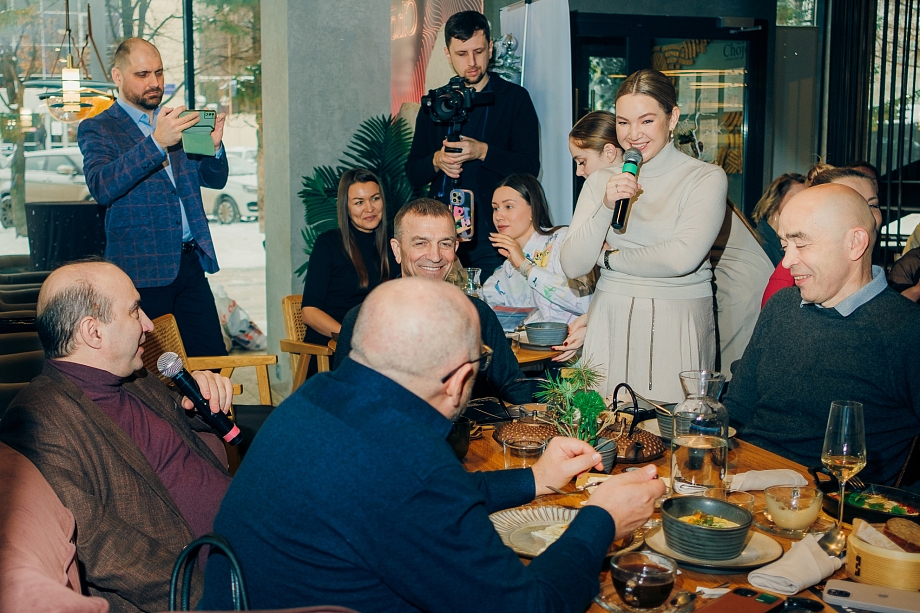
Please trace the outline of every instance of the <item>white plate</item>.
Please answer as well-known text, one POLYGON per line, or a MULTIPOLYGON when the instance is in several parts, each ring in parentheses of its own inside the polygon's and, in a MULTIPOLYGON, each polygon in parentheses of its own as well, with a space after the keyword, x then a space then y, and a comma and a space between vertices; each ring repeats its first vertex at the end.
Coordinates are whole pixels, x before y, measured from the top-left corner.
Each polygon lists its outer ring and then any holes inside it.
MULTIPOLYGON (((558 506, 542 506, 538 507, 521 507, 493 513, 490 517, 503 543, 520 556, 525 557, 536 557, 548 546, 546 541, 532 535, 533 532, 544 529, 550 525, 571 522, 578 513, 578 509, 558 506)), ((638 531, 623 541, 618 541, 611 545, 609 553, 635 550, 643 544, 642 532, 638 531)))
POLYGON ((648 547, 659 553, 670 556, 686 567, 703 572, 731 574, 750 571, 779 559, 783 554, 783 547, 771 537, 754 531, 750 531, 750 537, 740 555, 728 560, 705 560, 684 555, 673 550, 666 543, 663 529, 659 528, 645 534, 645 540, 648 547))

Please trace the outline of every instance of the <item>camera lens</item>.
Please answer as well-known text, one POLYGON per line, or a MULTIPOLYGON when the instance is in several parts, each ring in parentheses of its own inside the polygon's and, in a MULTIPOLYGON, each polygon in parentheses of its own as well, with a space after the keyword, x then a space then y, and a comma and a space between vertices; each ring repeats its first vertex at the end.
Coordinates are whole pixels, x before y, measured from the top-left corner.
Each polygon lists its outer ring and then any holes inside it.
POLYGON ((830 595, 845 598, 849 597, 850 595, 849 591, 835 589, 831 589, 826 592, 830 595))

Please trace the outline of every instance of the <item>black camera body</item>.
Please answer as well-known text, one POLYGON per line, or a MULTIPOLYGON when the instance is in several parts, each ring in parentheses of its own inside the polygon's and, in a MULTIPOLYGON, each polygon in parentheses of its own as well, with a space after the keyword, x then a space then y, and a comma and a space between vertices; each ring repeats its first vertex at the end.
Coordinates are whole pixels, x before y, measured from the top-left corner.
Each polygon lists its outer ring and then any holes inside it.
POLYGON ((468 86, 464 78, 460 76, 452 77, 447 85, 429 91, 427 95, 421 98, 421 105, 426 108, 432 120, 436 123, 458 126, 467 120, 469 110, 476 106, 494 104, 494 92, 478 92, 473 88, 468 86))

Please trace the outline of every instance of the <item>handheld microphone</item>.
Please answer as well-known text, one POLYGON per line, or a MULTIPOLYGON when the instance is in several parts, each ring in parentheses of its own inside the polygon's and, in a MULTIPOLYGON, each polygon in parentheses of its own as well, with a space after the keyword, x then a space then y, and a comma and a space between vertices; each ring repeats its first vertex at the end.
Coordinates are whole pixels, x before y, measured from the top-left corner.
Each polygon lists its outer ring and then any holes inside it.
POLYGON ((225 442, 235 446, 242 442, 242 435, 238 426, 232 422, 228 416, 222 412, 212 413, 208 401, 203 397, 197 383, 188 371, 184 368, 181 360, 175 352, 165 352, 157 359, 157 367, 162 375, 172 380, 183 395, 192 401, 200 417, 212 428, 218 432, 225 442))
MULTIPOLYGON (((642 162, 642 154, 637 148, 630 148, 624 154, 624 161, 622 171, 637 176, 639 164, 642 162)), ((629 205, 629 198, 625 198, 618 200, 615 204, 613 217, 611 225, 614 229, 619 230, 623 228, 625 221, 629 205)))

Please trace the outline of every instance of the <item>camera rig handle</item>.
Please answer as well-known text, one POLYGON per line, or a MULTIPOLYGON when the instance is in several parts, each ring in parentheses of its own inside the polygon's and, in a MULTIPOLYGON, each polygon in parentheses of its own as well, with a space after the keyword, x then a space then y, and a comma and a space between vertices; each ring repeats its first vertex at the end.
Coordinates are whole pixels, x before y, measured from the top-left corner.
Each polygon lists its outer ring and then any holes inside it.
MULTIPOLYGON (((462 122, 456 116, 455 119, 450 122, 446 139, 449 142, 460 142, 461 138, 461 130, 462 122)), ((445 147, 445 152, 450 153, 461 153, 463 149, 454 147, 445 147)), ((466 119, 464 112, 463 121, 466 119)))

